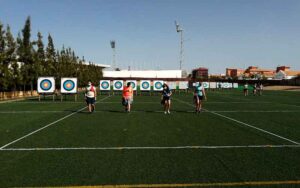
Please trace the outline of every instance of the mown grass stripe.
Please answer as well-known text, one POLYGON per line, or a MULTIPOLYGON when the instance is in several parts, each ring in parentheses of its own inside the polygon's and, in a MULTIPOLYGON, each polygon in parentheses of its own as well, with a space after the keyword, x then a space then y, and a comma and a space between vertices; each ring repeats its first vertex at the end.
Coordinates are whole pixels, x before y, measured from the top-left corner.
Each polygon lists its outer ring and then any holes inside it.
MULTIPOLYGON (((257 130, 273 136, 281 139, 292 143, 295 144, 300 145, 300 143, 295 141, 279 135, 265 130, 254 126, 241 121, 235 119, 218 113, 213 111, 209 111, 209 110, 203 108, 203 110, 204 110, 218 116, 232 121, 240 124, 257 130)), ((176 101, 180 102, 187 105, 192 106, 191 104, 181 100, 177 99, 174 100, 178 100, 176 101)))
MULTIPOLYGON (((87 108, 87 106, 86 106, 82 108, 81 108, 76 111, 61 118, 42 127, 23 136, 13 141, 8 143, 8 144, 3 145, 0 149, 3 149, 13 144, 30 136, 40 131, 61 121, 70 117, 87 108)), ((111 96, 107 96, 109 97, 106 97, 100 100, 101 101, 106 99, 111 96)))
POLYGON ((59 188, 57 187, 66 188, 160 188, 164 187, 162 188, 170 187, 168 188, 177 187, 225 187, 246 186, 261 186, 282 185, 298 185, 300 184, 300 180, 290 180, 286 181, 258 181, 238 182, 223 182, 217 183, 219 182, 213 183, 188 183, 168 184, 142 184, 122 185, 105 185, 85 186, 68 186, 48 187, 44 187, 47 188, 59 188))
POLYGON ((42 148, 8 148, 0 149, 0 151, 57 151, 78 150, 168 150, 189 149, 228 149, 249 148, 300 148, 300 145, 237 145, 235 146, 226 145, 222 146, 180 146, 166 147, 162 146, 144 147, 143 146, 139 147, 62 147, 42 148))

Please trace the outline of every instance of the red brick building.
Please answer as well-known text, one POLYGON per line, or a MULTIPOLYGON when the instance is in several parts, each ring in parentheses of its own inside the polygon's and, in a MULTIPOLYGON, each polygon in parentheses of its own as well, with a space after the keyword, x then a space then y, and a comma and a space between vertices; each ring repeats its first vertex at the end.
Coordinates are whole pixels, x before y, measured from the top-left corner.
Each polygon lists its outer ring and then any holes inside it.
POLYGON ((239 77, 240 75, 244 74, 245 69, 244 71, 244 69, 230 68, 226 68, 226 76, 229 77, 236 78, 234 77, 239 77))
POLYGON ((203 78, 207 79, 208 77, 208 69, 203 67, 198 67, 200 68, 194 69, 192 71, 192 78, 203 78))

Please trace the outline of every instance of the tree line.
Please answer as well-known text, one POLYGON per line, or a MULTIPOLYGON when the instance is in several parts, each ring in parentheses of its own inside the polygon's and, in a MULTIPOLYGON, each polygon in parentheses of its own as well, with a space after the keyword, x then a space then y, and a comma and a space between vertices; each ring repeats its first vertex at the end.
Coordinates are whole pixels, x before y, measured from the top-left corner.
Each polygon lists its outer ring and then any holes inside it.
POLYGON ((102 78, 102 68, 92 63, 86 64, 84 57, 79 58, 70 47, 66 48, 64 46, 60 49, 56 49, 51 34, 48 34, 48 41, 47 46, 44 45, 42 33, 38 32, 36 41, 31 39, 31 18, 27 17, 24 27, 18 34, 16 38, 12 34, 11 29, 9 25, 5 26, 0 22, 0 91, 6 91, 29 90, 33 91, 36 87, 38 77, 43 76, 55 76, 57 87, 59 87, 61 77, 78 77, 78 86, 84 86, 89 79, 96 83, 102 78))

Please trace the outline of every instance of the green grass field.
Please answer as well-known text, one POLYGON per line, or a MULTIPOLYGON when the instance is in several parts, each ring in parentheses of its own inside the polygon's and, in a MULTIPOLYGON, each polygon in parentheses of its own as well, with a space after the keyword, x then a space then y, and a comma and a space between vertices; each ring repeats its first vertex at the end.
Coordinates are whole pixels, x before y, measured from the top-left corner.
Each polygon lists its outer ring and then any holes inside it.
POLYGON ((124 185, 122 187, 260 187, 300 187, 300 92, 265 91, 263 96, 252 96, 244 97, 241 91, 208 91, 208 101, 204 102, 205 111, 200 114, 195 114, 192 101, 192 94, 174 95, 172 101, 172 110, 170 115, 164 115, 159 96, 135 96, 132 113, 124 113, 121 103, 120 96, 98 96, 96 113, 87 114, 83 100, 74 103, 70 96, 65 102, 46 100, 39 102, 35 99, 4 103, 0 103, 0 187, 92 186, 109 187, 108 185, 124 185))

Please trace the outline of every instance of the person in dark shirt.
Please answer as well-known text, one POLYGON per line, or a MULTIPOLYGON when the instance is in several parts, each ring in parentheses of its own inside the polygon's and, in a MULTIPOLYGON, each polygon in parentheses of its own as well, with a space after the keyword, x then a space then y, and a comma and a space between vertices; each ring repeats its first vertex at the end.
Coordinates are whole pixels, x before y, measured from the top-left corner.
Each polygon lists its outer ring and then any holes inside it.
POLYGON ((167 84, 163 84, 162 98, 162 102, 161 102, 164 106, 164 113, 166 114, 170 114, 171 100, 171 98, 172 92, 167 84))
POLYGON ((205 89, 206 88, 204 88, 202 83, 198 82, 195 87, 194 94, 195 109, 196 113, 200 113, 202 109, 202 103, 203 99, 207 100, 205 89))

